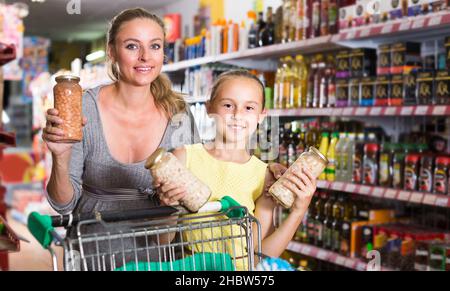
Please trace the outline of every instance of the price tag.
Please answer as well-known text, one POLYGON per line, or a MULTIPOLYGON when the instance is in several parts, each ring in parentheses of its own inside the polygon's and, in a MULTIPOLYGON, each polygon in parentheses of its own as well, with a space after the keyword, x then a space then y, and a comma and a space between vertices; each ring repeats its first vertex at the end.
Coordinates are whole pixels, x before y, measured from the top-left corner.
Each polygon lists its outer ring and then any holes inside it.
POLYGON ((388 116, 395 115, 397 111, 397 108, 393 107, 390 107, 386 108, 384 115, 390 115, 388 116))
POLYGON ((401 23, 399 27, 399 31, 404 31, 409 29, 411 25, 411 22, 409 21, 405 21, 401 23))
POLYGON ((328 182, 324 180, 319 180, 317 183, 317 187, 319 188, 326 189, 328 188, 328 182))
POLYGON ((380 107, 373 107, 375 108, 371 108, 370 113, 371 116, 380 116, 382 111, 382 108, 380 107))
POLYGON ((327 109, 323 109, 322 112, 324 116, 328 116, 332 115, 333 111, 333 109, 329 108, 325 108, 327 109))
POLYGON ((417 106, 416 108, 415 115, 427 115, 429 108, 429 106, 417 106))
POLYGON ((375 187, 373 191, 373 196, 378 197, 383 197, 383 195, 385 191, 385 189, 380 187, 375 187))
POLYGON ((433 110, 433 113, 431 114, 436 115, 444 115, 446 111, 446 106, 435 106, 433 110))
POLYGON ((382 28, 381 33, 382 34, 387 34, 392 32, 393 28, 393 24, 387 24, 382 28))
POLYGON ((449 198, 447 197, 438 197, 436 200, 435 205, 438 206, 442 207, 446 207, 448 206, 448 202, 449 198))
POLYGON ((398 200, 407 201, 408 201, 411 195, 411 192, 407 191, 400 191, 400 192, 398 196, 398 200))
POLYGON ((370 191, 371 193, 372 187, 366 186, 361 186, 359 192, 361 194, 365 195, 369 195, 370 191))
POLYGON ((353 39, 355 38, 355 34, 356 34, 355 30, 352 30, 348 32, 346 38, 348 40, 353 39))
POLYGON ((326 260, 328 256, 328 252, 323 250, 319 250, 318 255, 317 253, 317 258, 321 260, 326 260))
POLYGON ((437 199, 436 195, 430 194, 426 194, 423 200, 423 204, 432 205, 434 206, 436 203, 436 199, 437 199))
POLYGON ((398 191, 394 189, 387 189, 384 195, 384 198, 391 199, 395 199, 397 196, 398 191))
POLYGON ((360 36, 361 38, 366 37, 368 37, 370 34, 371 30, 370 28, 366 28, 362 30, 361 29, 360 36))
POLYGON ((347 108, 346 108, 342 111, 342 115, 347 116, 351 116, 353 113, 353 108, 349 107, 347 108))
POLYGON ((413 22, 412 29, 419 29, 424 27, 425 23, 425 18, 421 18, 421 19, 416 20, 413 22))
POLYGON ((308 246, 304 246, 302 250, 302 253, 305 255, 310 255, 312 251, 312 248, 308 246))
POLYGON ((335 116, 339 116, 342 115, 343 109, 341 108, 335 108, 333 111, 333 115, 335 116))
POLYGON ((367 267, 368 266, 364 263, 362 262, 358 262, 360 263, 357 263, 356 269, 359 271, 366 271, 367 267))
POLYGON ((351 259, 347 258, 345 261, 344 266, 345 264, 345 267, 352 269, 356 268, 355 267, 355 261, 351 259))
POLYGON ((345 188, 345 192, 351 193, 355 193, 357 186, 354 184, 347 184, 345 188))
POLYGON ((345 264, 346 258, 341 256, 337 256, 335 260, 335 264, 343 266, 345 266, 345 264))
POLYGON ((343 182, 334 182, 331 186, 332 189, 336 191, 342 191, 344 187, 345 186, 343 182))
POLYGON ((422 203, 422 202, 424 195, 423 193, 415 192, 413 193, 412 194, 410 198, 410 202, 417 203, 422 203))
POLYGON ((429 27, 432 26, 440 25, 442 20, 442 15, 436 15, 432 17, 429 20, 428 25, 429 27))
POLYGON ((360 107, 361 108, 357 108, 355 112, 355 115, 361 116, 365 116, 367 114, 368 110, 368 108, 360 107))
POLYGON ((412 115, 413 111, 413 107, 409 106, 408 107, 404 107, 401 109, 401 113, 399 113, 403 116, 405 116, 412 115))

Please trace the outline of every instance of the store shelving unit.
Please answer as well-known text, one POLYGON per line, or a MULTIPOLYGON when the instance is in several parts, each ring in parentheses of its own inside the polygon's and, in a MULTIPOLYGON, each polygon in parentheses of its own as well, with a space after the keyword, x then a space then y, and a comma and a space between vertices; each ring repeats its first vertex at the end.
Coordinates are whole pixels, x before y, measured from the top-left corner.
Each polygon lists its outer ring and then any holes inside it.
POLYGON ((331 182, 320 180, 317 185, 319 189, 336 191, 340 192, 351 193, 382 199, 387 199, 420 204, 446 208, 450 208, 450 196, 446 195, 441 195, 430 193, 389 188, 384 187, 363 185, 341 182, 331 182))
POLYGON ((287 109, 269 109, 269 115, 274 116, 286 117, 305 116, 343 116, 347 117, 358 116, 383 117, 388 116, 400 117, 402 116, 406 117, 415 116, 446 116, 450 115, 450 106, 442 105, 425 105, 421 106, 402 106, 380 107, 356 107, 334 108, 309 108, 287 109))
MULTIPOLYGON (((335 264, 346 268, 358 271, 368 271, 368 264, 360 259, 346 257, 334 252, 311 245, 298 242, 294 241, 291 241, 287 248, 290 251, 294 252, 320 260, 335 264)), ((381 267, 381 271, 392 271, 391 269, 387 268, 381 267)))
MULTIPOLYGON (((162 70, 167 73, 180 73, 189 68, 218 62, 236 65, 253 69, 270 70, 276 70, 276 62, 279 57, 287 55, 322 53, 338 49, 359 47, 376 48, 379 44, 413 40, 426 41, 439 38, 450 34, 450 10, 420 16, 402 19, 344 30, 334 35, 288 43, 279 44, 236 52, 182 61, 177 63, 165 65, 162 70)), ((268 116, 293 118, 310 117, 345 117, 356 119, 366 118, 389 126, 393 125, 392 120, 397 120, 401 118, 414 120, 418 117, 450 117, 450 106, 444 105, 420 105, 416 106, 362 107, 327 108, 268 109, 268 116)), ((381 187, 339 182, 318 181, 318 189, 357 194, 368 197, 391 200, 434 207, 450 208, 450 196, 381 187)), ((364 271, 368 268, 367 263, 359 259, 346 257, 336 253, 307 244, 291 241, 287 250, 354 270, 364 271)), ((190 98, 189 102, 204 102, 207 98, 190 98)), ((380 270, 391 270, 386 267, 380 270)))

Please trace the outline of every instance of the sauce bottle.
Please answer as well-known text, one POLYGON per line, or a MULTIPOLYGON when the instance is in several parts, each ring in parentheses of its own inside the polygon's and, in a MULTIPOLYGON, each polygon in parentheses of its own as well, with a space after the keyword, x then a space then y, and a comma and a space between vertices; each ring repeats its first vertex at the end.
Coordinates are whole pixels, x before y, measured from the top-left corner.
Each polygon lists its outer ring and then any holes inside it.
POLYGON ((378 183, 378 158, 379 148, 378 144, 372 143, 370 143, 365 145, 364 150, 364 160, 363 165, 364 163, 363 169, 364 173, 363 180, 363 184, 368 185, 377 185, 378 183))
POLYGON ((420 191, 425 192, 431 193, 433 189, 433 180, 434 162, 434 158, 432 155, 428 154, 424 154, 421 158, 421 165, 420 170, 419 181, 418 186, 420 191))
POLYGON ((434 172, 434 183, 433 192, 437 194, 441 194, 445 195, 448 194, 448 172, 450 161, 449 157, 437 157, 436 160, 436 166, 434 172))
POLYGON ((413 191, 417 190, 417 183, 419 172, 419 167, 420 155, 416 154, 408 154, 405 159, 405 164, 404 185, 404 189, 407 190, 413 191))

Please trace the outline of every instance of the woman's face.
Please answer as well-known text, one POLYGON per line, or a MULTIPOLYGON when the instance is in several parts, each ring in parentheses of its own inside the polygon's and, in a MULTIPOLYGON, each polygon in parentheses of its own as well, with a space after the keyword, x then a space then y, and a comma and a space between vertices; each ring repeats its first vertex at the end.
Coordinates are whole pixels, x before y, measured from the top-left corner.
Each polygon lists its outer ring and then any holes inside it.
POLYGON ((246 78, 241 78, 237 77, 226 81, 222 84, 217 95, 212 101, 208 103, 208 112, 210 116, 215 119, 216 125, 216 138, 222 138, 228 143, 243 143, 248 141, 251 135, 256 131, 258 123, 262 122, 265 117, 265 111, 262 103, 263 99, 260 86, 256 81, 246 78))
POLYGON ((157 23, 150 19, 138 18, 122 24, 118 32, 113 46, 109 47, 108 51, 110 59, 118 64, 120 73, 121 80, 136 86, 147 86, 153 82, 159 75, 163 66, 164 54, 164 34, 162 29, 157 23))

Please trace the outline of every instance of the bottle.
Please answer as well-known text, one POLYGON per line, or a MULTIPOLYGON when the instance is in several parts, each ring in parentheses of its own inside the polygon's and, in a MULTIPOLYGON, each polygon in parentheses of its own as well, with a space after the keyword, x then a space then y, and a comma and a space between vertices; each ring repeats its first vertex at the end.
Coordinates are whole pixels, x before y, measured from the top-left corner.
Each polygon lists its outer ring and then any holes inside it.
POLYGON ((336 175, 335 177, 336 181, 343 181, 343 176, 344 178, 346 174, 344 173, 345 167, 344 168, 343 153, 343 149, 347 140, 347 133, 340 133, 339 138, 339 140, 336 146, 335 154, 336 156, 335 161, 336 159, 336 175))
POLYGON ((324 212, 325 218, 323 221, 323 247, 329 250, 333 249, 332 248, 332 233, 333 211, 333 206, 336 200, 334 194, 332 194, 329 198, 324 205, 324 212))
POLYGON ((329 162, 325 171, 326 175, 326 180, 330 181, 331 182, 335 181, 336 177, 336 146, 338 142, 339 138, 339 133, 335 132, 332 135, 331 141, 326 155, 329 162))
POLYGON ((285 126, 280 129, 280 133, 281 141, 279 148, 279 163, 284 166, 286 167, 290 166, 288 164, 288 149, 290 141, 289 140, 290 131, 289 124, 285 124, 285 126))
POLYGON ((273 14, 272 7, 268 7, 267 9, 266 20, 266 24, 264 28, 260 31, 259 38, 259 46, 265 46, 270 45, 275 43, 275 27, 273 21, 273 14))
POLYGON ((306 107, 306 101, 308 81, 308 69, 305 58, 301 55, 296 55, 297 76, 296 80, 299 84, 295 84, 299 87, 295 90, 298 90, 297 105, 297 107, 306 107))
POLYGON ((281 91, 283 87, 283 77, 284 79, 283 70, 283 62, 284 58, 281 58, 279 61, 278 67, 276 72, 274 86, 274 109, 282 109, 282 95, 281 91))
POLYGON ((283 22, 283 5, 280 5, 276 10, 275 15, 275 19, 274 23, 275 29, 275 43, 282 43, 283 41, 283 27, 284 29, 283 22))
POLYGON ((450 158, 442 156, 436 158, 436 166, 434 172, 434 176, 433 181, 434 184, 433 189, 433 193, 445 195, 449 194, 448 193, 448 186, 447 181, 449 181, 448 178, 449 175, 448 172, 450 162, 450 158))
MULTIPOLYGON (((323 131, 320 145, 319 150, 324 156, 327 156, 328 152, 329 142, 329 134, 328 132, 324 132, 323 131)), ((319 177, 320 180, 325 180, 326 178, 326 172, 324 171, 319 177)))
POLYGON ((335 252, 339 252, 341 247, 340 245, 341 243, 341 235, 342 223, 342 219, 344 215, 344 200, 343 196, 339 196, 337 200, 333 205, 332 209, 333 215, 333 219, 331 232, 332 240, 332 245, 331 250, 335 252))
POLYGON ((295 41, 299 41, 304 39, 304 35, 305 15, 305 9, 306 1, 308 0, 300 0, 296 1, 296 5, 297 3, 296 10, 297 17, 296 24, 296 32, 295 41))
POLYGON ((310 37, 311 31, 311 23, 312 11, 311 6, 312 0, 305 0, 304 7, 304 12, 303 31, 303 40, 307 39, 310 37))
POLYGON ((315 226, 316 208, 314 207, 318 200, 320 200, 320 195, 321 194, 317 193, 316 194, 311 202, 310 206, 308 209, 308 217, 306 225, 306 236, 305 243, 312 244, 314 244, 315 238, 315 226))
POLYGON ((297 158, 304 152, 306 148, 305 137, 305 129, 303 125, 297 134, 298 135, 297 139, 298 143, 297 142, 296 150, 297 158))
POLYGON ((365 154, 364 155, 363 169, 364 173, 363 180, 363 184, 367 185, 371 185, 374 186, 378 184, 378 158, 379 148, 378 144, 372 143, 370 143, 365 145, 364 150, 365 154))
POLYGON ((284 109, 289 108, 293 108, 293 99, 294 101, 293 94, 294 96, 293 87, 293 81, 294 77, 292 72, 293 60, 291 56, 288 56, 284 58, 283 67, 283 90, 281 91, 282 95, 282 108, 284 109))
POLYGON ((417 183, 419 172, 419 163, 421 156, 417 154, 408 154, 405 158, 404 184, 404 189, 406 190, 413 191, 417 190, 417 183))
POLYGON ((256 22, 256 13, 253 11, 249 11, 247 14, 249 23, 248 38, 248 48, 254 48, 258 47, 258 28, 256 22))
POLYGON ((405 151, 403 150, 404 146, 405 145, 399 144, 401 145, 396 145, 392 163, 393 163, 392 187, 396 189, 403 189, 404 176, 405 158, 405 151))
POLYGON ((320 17, 320 35, 323 36, 328 35, 329 33, 329 12, 330 0, 321 0, 320 17))
POLYGON ((296 40, 296 29, 298 24, 297 22, 298 18, 297 5, 297 0, 290 0, 290 7, 289 30, 289 34, 288 38, 289 42, 292 42, 296 40))
POLYGON ((355 145, 355 149, 353 157, 353 168, 352 183, 357 184, 362 184, 363 169, 364 147, 364 142, 365 138, 364 133, 359 133, 357 136, 357 140, 355 145))
POLYGON ((336 103, 336 79, 335 77, 336 73, 335 64, 335 60, 333 56, 328 54, 327 59, 327 66, 325 71, 326 79, 327 77, 327 82, 326 82, 328 87, 327 90, 327 107, 335 107, 336 103))
POLYGON ((283 0, 282 6, 283 8, 283 25, 282 38, 282 42, 285 43, 289 42, 291 18, 291 1, 289 0, 283 0))
POLYGON ((263 12, 261 11, 262 12, 258 12, 257 29, 257 40, 258 46, 261 46, 261 41, 259 37, 261 36, 261 32, 265 29, 266 25, 266 21, 265 23, 263 16, 263 12))
POLYGON ((381 145, 380 159, 379 164, 379 184, 380 186, 389 187, 392 185, 392 171, 391 167, 392 163, 392 147, 390 143, 385 143, 381 145))
POLYGON ((242 21, 239 30, 239 51, 242 51, 248 48, 249 44, 248 43, 248 31, 246 27, 245 21, 242 21))
POLYGON ((321 19, 320 20, 321 12, 321 0, 312 0, 311 3, 310 9, 312 10, 311 13, 311 25, 312 23, 310 39, 311 38, 313 38, 321 36, 320 35, 321 19))
POLYGON ((318 106, 319 108, 323 108, 327 107, 328 101, 328 89, 329 83, 328 85, 329 80, 329 76, 327 74, 326 64, 324 59, 322 59, 322 61, 318 63, 319 79, 319 91, 318 89, 319 95, 319 102, 318 106))
POLYGON ((325 203, 328 199, 328 195, 325 191, 320 194, 320 199, 318 199, 314 205, 316 215, 314 219, 315 226, 314 243, 317 247, 322 247, 323 245, 323 233, 324 229, 323 222, 325 218, 324 207, 325 203))
POLYGON ((341 231, 340 240, 341 238, 340 244, 340 248, 339 253, 344 256, 348 257, 350 256, 351 236, 351 226, 353 219, 354 205, 357 205, 355 204, 350 202, 349 199, 345 199, 344 204, 344 211, 342 220, 341 231))
POLYGON ((353 133, 349 133, 348 136, 348 140, 345 145, 343 149, 343 157, 345 170, 344 171, 345 175, 342 179, 346 182, 351 182, 353 177, 353 158, 355 150, 355 134, 353 133))
POLYGON ((311 60, 310 69, 308 76, 307 92, 305 108, 311 108, 313 105, 313 101, 315 92, 314 90, 315 80, 317 69, 317 65, 315 57, 311 60))
POLYGON ((230 37, 229 30, 230 28, 228 23, 227 23, 225 19, 223 22, 222 37, 222 49, 221 53, 228 53, 229 43, 229 35, 230 37))
POLYGON ((316 56, 316 67, 313 84, 313 96, 312 107, 314 108, 318 108, 322 102, 326 99, 325 92, 325 83, 324 85, 325 74, 324 69, 325 71, 325 64, 323 60, 323 55, 320 54, 316 56))
POLYGON ((424 154, 421 158, 421 163, 418 181, 418 187, 420 191, 424 192, 431 193, 433 189, 433 172, 435 167, 434 166, 434 156, 430 154, 424 154))
POLYGON ((293 123, 292 128, 289 139, 288 150, 288 163, 289 167, 294 164, 294 163, 297 159, 297 156, 296 147, 298 143, 296 137, 294 125, 296 123, 293 123))
POLYGON ((334 34, 338 33, 339 29, 339 9, 338 0, 329 0, 328 17, 328 31, 330 34, 334 34))

